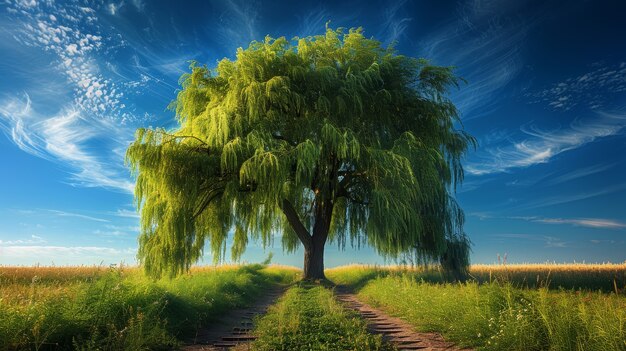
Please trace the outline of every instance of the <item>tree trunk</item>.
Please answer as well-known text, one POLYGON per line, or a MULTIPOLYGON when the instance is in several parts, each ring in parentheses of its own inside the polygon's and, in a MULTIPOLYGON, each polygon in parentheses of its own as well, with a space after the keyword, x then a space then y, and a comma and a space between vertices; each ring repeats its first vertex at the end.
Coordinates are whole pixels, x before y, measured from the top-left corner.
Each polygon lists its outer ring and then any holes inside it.
POLYGON ((328 236, 332 214, 333 204, 331 201, 324 202, 320 201, 317 206, 315 212, 315 223, 313 227, 313 234, 311 235, 301 222, 295 209, 288 200, 284 199, 281 204, 281 208, 291 226, 303 245, 305 250, 303 269, 304 268, 303 280, 317 280, 326 279, 324 273, 324 247, 328 236))
POLYGON ((323 241, 319 238, 313 238, 311 247, 305 248, 304 261, 304 273, 303 280, 315 280, 326 279, 324 273, 324 253, 325 237, 323 241))

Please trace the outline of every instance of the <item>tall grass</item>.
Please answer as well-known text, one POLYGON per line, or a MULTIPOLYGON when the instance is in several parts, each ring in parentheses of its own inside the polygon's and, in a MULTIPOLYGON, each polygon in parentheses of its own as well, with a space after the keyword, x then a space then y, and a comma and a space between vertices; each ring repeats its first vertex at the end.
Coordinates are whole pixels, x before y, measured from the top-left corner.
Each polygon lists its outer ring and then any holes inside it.
MULTIPOLYGON (((536 264, 522 264, 472 265, 469 270, 469 279, 480 283, 498 282, 508 282, 519 288, 535 288, 546 287, 552 289, 579 289, 608 292, 623 292, 626 287, 626 262, 619 264, 606 263, 602 264, 558 264, 554 263, 536 264)), ((370 279, 374 276, 386 276, 400 273, 413 275, 417 279, 421 279, 427 282, 438 283, 446 283, 446 276, 439 266, 382 266, 360 265, 349 265, 329 270, 333 275, 333 272, 341 272, 341 279, 349 279, 344 283, 353 285, 370 279)))
POLYGON ((0 350, 115 350, 170 349, 177 346, 181 339, 193 334, 200 326, 211 323, 216 317, 231 308, 244 305, 252 301, 266 288, 272 284, 292 281, 299 272, 293 269, 266 267, 258 265, 212 268, 194 268, 190 274, 174 279, 154 281, 144 276, 140 269, 124 267, 106 270, 102 267, 52 268, 39 267, 29 268, 0 267, 0 350))
POLYGON ((369 334, 366 330, 365 322, 354 312, 344 309, 335 299, 331 290, 321 286, 301 284, 293 287, 281 298, 277 304, 271 307, 267 315, 258 320, 255 332, 259 337, 252 345, 252 349, 262 351, 273 351, 286 350, 292 351, 334 350, 357 350, 361 351, 376 350, 392 350, 391 346, 383 344, 381 336, 369 334))
MULTIPOLYGON (((517 350, 521 351, 546 350, 609 351, 626 350, 626 296, 614 293, 604 293, 587 289, 550 289, 545 285, 536 289, 520 288, 520 283, 513 280, 514 274, 509 275, 509 280, 498 278, 482 283, 474 281, 463 284, 435 283, 424 280, 424 272, 394 268, 377 270, 371 267, 353 267, 330 270, 326 275, 335 282, 350 285, 358 289, 359 296, 368 302, 407 320, 420 330, 441 332, 445 336, 461 345, 475 347, 481 350, 517 350)), ((584 280, 572 273, 561 271, 577 282, 569 286, 579 286, 584 280)))

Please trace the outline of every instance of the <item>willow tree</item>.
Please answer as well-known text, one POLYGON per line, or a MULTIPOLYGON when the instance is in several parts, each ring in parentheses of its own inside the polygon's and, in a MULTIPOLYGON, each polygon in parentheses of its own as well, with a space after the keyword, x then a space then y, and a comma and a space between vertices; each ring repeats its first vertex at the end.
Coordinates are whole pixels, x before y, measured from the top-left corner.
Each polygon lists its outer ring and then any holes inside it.
POLYGON ((463 231, 463 214, 452 196, 453 189, 463 177, 460 159, 474 140, 456 127, 459 114, 446 93, 459 82, 451 68, 431 65, 425 60, 402 56, 373 39, 365 38, 361 29, 327 29, 325 34, 292 40, 267 38, 237 51, 235 60, 223 59, 212 69, 195 64, 179 79, 182 87, 172 105, 179 125, 176 129, 139 129, 127 152, 127 159, 136 178, 135 196, 141 216, 140 246, 138 256, 148 273, 157 275, 182 273, 201 257, 205 247, 209 247, 215 261, 225 257, 227 239, 232 242, 231 251, 234 260, 239 258, 250 240, 261 241, 265 248, 278 237, 287 252, 304 246, 304 278, 324 278, 323 259, 325 243, 334 242, 343 248, 348 243, 357 246, 367 243, 384 256, 391 257, 412 253, 424 258, 439 259, 448 252, 449 243, 466 240, 463 231))

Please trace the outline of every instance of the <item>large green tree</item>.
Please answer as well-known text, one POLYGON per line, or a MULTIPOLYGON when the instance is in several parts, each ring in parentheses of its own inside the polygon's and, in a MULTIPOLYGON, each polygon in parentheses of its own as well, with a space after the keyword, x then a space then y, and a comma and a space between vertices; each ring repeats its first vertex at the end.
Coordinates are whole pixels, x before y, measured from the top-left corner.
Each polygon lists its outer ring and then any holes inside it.
POLYGON ((367 244, 389 258, 410 253, 422 258, 446 261, 461 247, 461 257, 467 256, 467 240, 463 233, 463 213, 451 194, 463 175, 460 159, 475 139, 454 127, 459 121, 457 110, 447 95, 448 89, 459 84, 451 68, 431 65, 425 60, 402 56, 373 39, 366 38, 361 29, 327 29, 324 35, 290 40, 267 38, 237 51, 236 60, 222 59, 214 70, 193 63, 191 72, 180 77, 182 88, 172 105, 179 125, 176 129, 139 129, 127 152, 127 159, 136 178, 135 196, 141 215, 139 258, 148 273, 158 276, 164 273, 175 274, 185 271, 202 256, 207 245, 216 261, 224 257, 228 235, 232 235, 232 256, 239 259, 250 239, 260 241, 266 247, 279 237, 288 252, 304 246, 304 279, 324 278, 324 246, 329 240, 341 246, 367 244))

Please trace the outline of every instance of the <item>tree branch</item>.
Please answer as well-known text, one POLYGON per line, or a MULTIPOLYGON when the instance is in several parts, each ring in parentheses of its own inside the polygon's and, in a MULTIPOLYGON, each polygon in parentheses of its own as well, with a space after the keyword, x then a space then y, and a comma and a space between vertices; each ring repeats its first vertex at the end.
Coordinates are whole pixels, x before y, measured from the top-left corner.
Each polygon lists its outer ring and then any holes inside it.
POLYGON ((310 248, 312 244, 312 240, 311 236, 308 231, 304 226, 301 221, 295 209, 291 203, 287 199, 283 199, 280 206, 288 221, 294 231, 306 249, 310 248))
POLYGON ((208 145, 206 142, 199 138, 195 136, 189 135, 176 135, 168 133, 161 131, 155 131, 155 133, 159 133, 160 134, 165 135, 171 138, 171 139, 163 143, 164 144, 172 141, 176 139, 183 138, 190 138, 194 139, 198 141, 204 145, 208 145))
POLYGON ((196 212, 192 215, 192 220, 195 220, 208 206, 212 201, 220 195, 223 194, 223 188, 221 189, 216 189, 216 191, 212 194, 209 193, 196 212))

